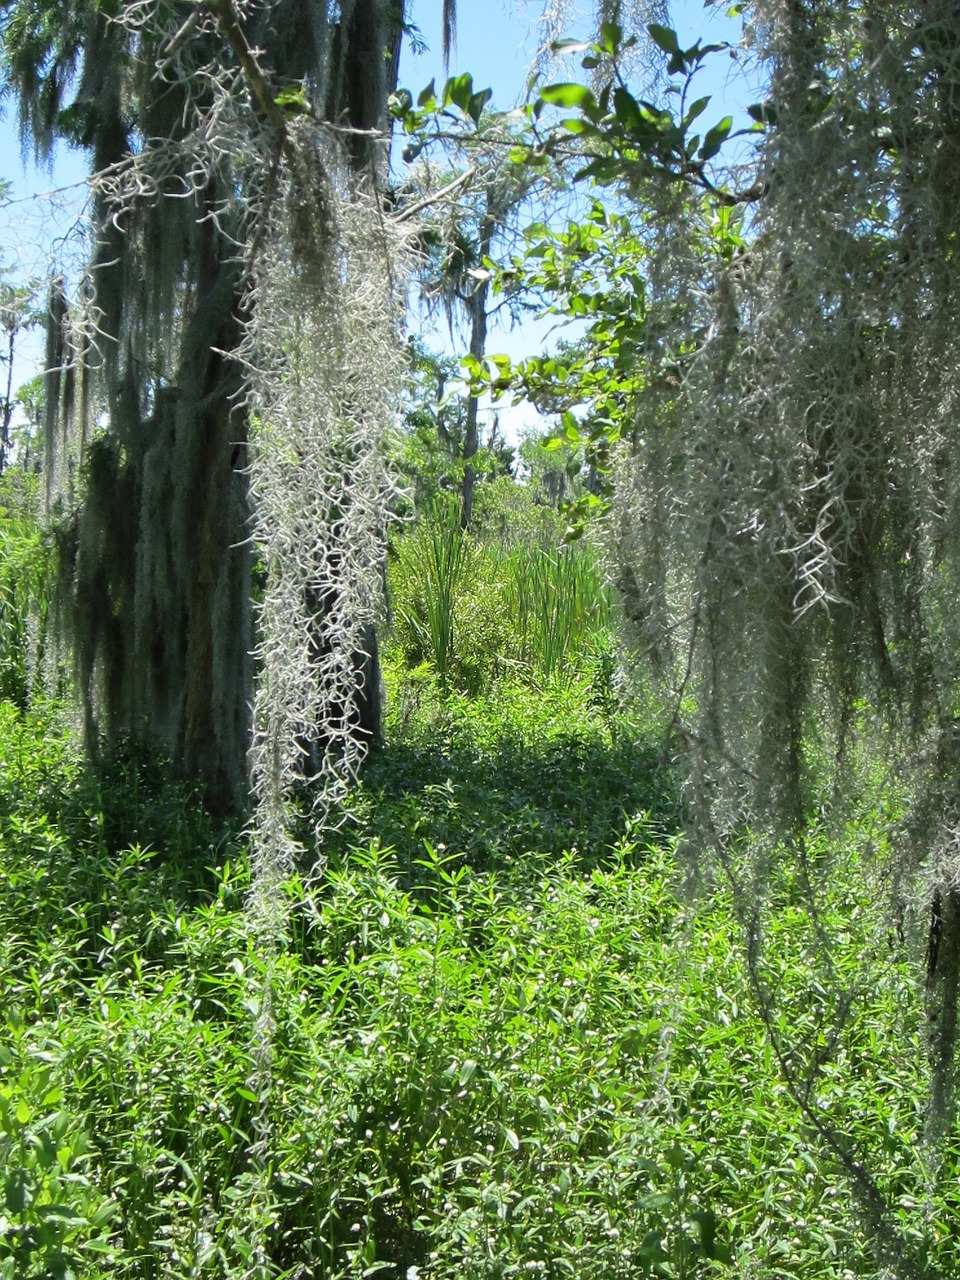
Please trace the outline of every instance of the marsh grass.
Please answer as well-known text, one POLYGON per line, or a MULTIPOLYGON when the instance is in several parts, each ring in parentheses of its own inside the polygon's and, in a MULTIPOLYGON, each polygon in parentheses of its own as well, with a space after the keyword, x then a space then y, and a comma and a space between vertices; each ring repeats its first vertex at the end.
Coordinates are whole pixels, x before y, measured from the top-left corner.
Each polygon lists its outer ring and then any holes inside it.
POLYGON ((610 604, 597 562, 589 547, 581 543, 557 548, 516 548, 510 557, 509 609, 518 631, 521 661, 548 678, 572 669, 579 654, 588 648, 594 636, 604 631, 610 625, 610 604))
MULTIPOLYGON (((630 751, 593 712, 585 691, 562 684, 535 696, 521 688, 490 702, 447 699, 445 729, 415 723, 378 758, 361 786, 354 829, 330 855, 329 874, 318 890, 291 881, 288 933, 271 976, 275 1041, 269 1097, 254 1094, 253 1028, 263 991, 263 967, 242 912, 249 881, 242 841, 208 820, 188 788, 170 788, 147 762, 114 761, 105 775, 84 770, 54 718, 32 719, 7 706, 0 717, 0 1275, 7 1280, 269 1276, 454 1280, 535 1275, 583 1280, 721 1276, 838 1280, 876 1275, 841 1176, 809 1131, 751 1006, 730 905, 721 889, 689 901, 676 866, 669 781, 640 737, 630 751), (255 1255, 251 1205, 267 1187, 268 1256, 255 1255), (261 1107, 270 1117, 266 1181, 249 1156, 261 1107)), ((924 1065, 914 970, 867 897, 855 842, 831 849, 825 840, 810 853, 832 869, 820 921, 834 939, 838 971, 867 973, 840 1041, 828 1048, 812 1085, 815 1104, 864 1151, 924 1267, 955 1276, 956 1141, 933 1176, 921 1158, 924 1065)), ((820 1043, 824 1007, 806 914, 785 866, 767 940, 768 974, 797 1054, 820 1043)))
POLYGON ((452 505, 438 507, 395 543, 390 583, 394 606, 393 640, 409 671, 428 664, 444 693, 487 694, 500 680, 533 682, 577 679, 595 654, 610 646, 611 607, 599 562, 589 545, 562 547, 503 531, 493 537, 461 530, 458 509, 452 505))
POLYGON ((459 508, 452 502, 437 502, 430 514, 408 539, 401 554, 405 574, 416 585, 412 599, 398 602, 397 613, 401 624, 418 652, 432 661, 443 692, 448 691, 455 652, 455 607, 463 573, 470 553, 470 545, 461 526, 459 508))

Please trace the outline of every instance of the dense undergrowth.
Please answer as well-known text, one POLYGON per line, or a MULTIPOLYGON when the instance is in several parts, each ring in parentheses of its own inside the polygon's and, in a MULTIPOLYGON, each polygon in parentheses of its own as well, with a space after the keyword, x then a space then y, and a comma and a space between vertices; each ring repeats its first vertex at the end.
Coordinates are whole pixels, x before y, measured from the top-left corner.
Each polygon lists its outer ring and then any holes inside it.
MULTIPOLYGON (((194 796, 127 755, 91 774, 75 758, 57 706, 27 714, 6 703, 0 715, 0 1277, 245 1277, 249 1276, 409 1278, 713 1276, 845 1278, 877 1274, 843 1177, 797 1104, 748 993, 733 914, 721 885, 684 893, 675 852, 676 804, 656 751, 635 729, 603 712, 588 680, 499 689, 494 699, 393 700, 393 733, 359 789, 353 822, 331 843, 327 874, 317 888, 291 883, 289 936, 275 961, 256 953, 243 913, 248 874, 242 838, 207 821, 194 796), (268 964, 275 1035, 269 1074, 256 1059, 254 1031, 268 964)), ((958 1150, 927 1168, 921 1154, 924 1064, 914 971, 866 893, 855 836, 830 852, 830 883, 818 924, 834 937, 833 970, 858 975, 852 1012, 839 1040, 829 1043, 808 914, 795 906, 789 873, 772 879, 779 900, 766 953, 789 1043, 821 1054, 808 1100, 871 1166, 894 1216, 913 1241, 918 1269, 960 1275, 955 1250, 958 1150)))

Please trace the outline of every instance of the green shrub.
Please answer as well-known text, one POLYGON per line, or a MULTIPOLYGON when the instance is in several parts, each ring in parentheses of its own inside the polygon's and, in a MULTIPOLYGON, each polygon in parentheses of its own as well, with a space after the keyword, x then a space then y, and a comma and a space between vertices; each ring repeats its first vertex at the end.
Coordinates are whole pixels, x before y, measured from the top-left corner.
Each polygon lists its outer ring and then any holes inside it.
POLYGON ((116 760, 95 773, 83 768, 57 718, 0 708, 0 1277, 4 1280, 256 1280, 311 1275, 327 1280, 486 1280, 539 1274, 550 1280, 714 1280, 728 1274, 759 1280, 875 1280, 879 1273, 842 1171, 792 1091, 788 1071, 798 1073, 813 1112, 870 1171, 921 1275, 957 1276, 955 1227, 960 1131, 945 1140, 936 1168, 924 1156, 923 980, 889 928, 881 873, 860 851, 883 836, 893 814, 871 812, 856 832, 810 829, 807 852, 821 888, 816 919, 802 909, 795 863, 773 857, 763 970, 783 1053, 775 1053, 742 964, 736 908, 722 885, 694 901, 684 891, 674 851, 675 803, 655 747, 622 729, 611 735, 586 678, 531 687, 504 681, 489 699, 447 694, 372 761, 319 884, 287 883, 291 914, 280 948, 261 953, 243 911, 249 880, 243 849, 211 824, 187 788, 170 786, 148 762, 116 760), (851 985, 839 1024, 830 1000, 846 974, 851 985))
POLYGON ((0 697, 24 707, 42 654, 47 631, 52 587, 52 559, 50 542, 43 532, 36 515, 37 477, 21 475, 15 468, 0 477, 0 697))

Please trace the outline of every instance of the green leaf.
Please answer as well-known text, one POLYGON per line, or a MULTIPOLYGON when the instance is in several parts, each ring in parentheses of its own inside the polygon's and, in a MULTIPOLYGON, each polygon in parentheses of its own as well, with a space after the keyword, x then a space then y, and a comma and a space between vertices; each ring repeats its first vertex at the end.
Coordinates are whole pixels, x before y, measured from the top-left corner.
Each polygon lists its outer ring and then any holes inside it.
POLYGON ((710 96, 705 96, 693 102, 687 111, 683 119, 683 123, 684 127, 689 126, 693 121, 699 117, 709 104, 711 100, 710 96))
POLYGON ((623 30, 621 25, 614 21, 602 22, 600 29, 600 44, 603 50, 615 57, 619 52, 623 43, 623 30))
POLYGON ((306 114, 310 112, 311 106, 303 86, 299 86, 286 88, 276 95, 274 99, 275 104, 289 114, 306 114))
POLYGON ((477 1070, 477 1064, 474 1060, 467 1059, 462 1063, 458 1076, 458 1082, 460 1087, 464 1087, 471 1081, 477 1070))
POLYGON ((465 115, 469 114, 470 103, 474 93, 472 77, 468 72, 448 79, 444 87, 443 100, 444 105, 452 104, 458 107, 465 115))
POLYGON ((560 83, 544 87, 540 95, 541 101, 549 105, 554 105, 566 108, 579 108, 586 111, 596 109, 596 100, 591 90, 585 86, 573 83, 560 83))
POLYGON ((120 1207, 115 1201, 109 1199, 101 1203, 98 1207, 90 1216, 90 1221, 92 1225, 99 1227, 114 1219, 119 1215, 120 1207))
POLYGON ((598 185, 608 185, 617 181, 623 176, 623 167, 620 161, 614 158, 597 158, 575 172, 574 177, 575 182, 591 177, 598 185))
POLYGON ((614 92, 614 109, 618 120, 629 133, 639 132, 647 123, 635 98, 623 86, 618 86, 614 92))
POLYGON ((732 128, 733 120, 731 116, 727 116, 707 132, 703 144, 700 149, 699 156, 702 161, 707 161, 718 153, 732 128))
POLYGON ((27 1170, 14 1168, 7 1176, 4 1183, 4 1192, 6 1208, 8 1213, 18 1215, 23 1213, 29 1200, 27 1184, 27 1170))
POLYGON ((687 1152, 675 1142, 674 1142, 665 1154, 664 1158, 669 1167, 675 1170, 693 1167, 691 1158, 687 1152))
POLYGON ((675 30, 657 23, 651 23, 646 26, 651 38, 660 49, 669 54, 680 54, 680 47, 678 37, 675 30))
POLYGON ((62 1227, 85 1225, 88 1220, 77 1213, 75 1209, 69 1205, 56 1203, 50 1203, 36 1206, 34 1210, 38 1217, 47 1220, 54 1220, 62 1227))
POLYGON ((597 135, 598 131, 596 127, 589 121, 579 117, 572 117, 562 120, 560 123, 562 127, 572 134, 577 135, 597 135))
POLYGON ((417 106, 420 108, 430 108, 436 103, 436 95, 435 80, 432 80, 419 94, 417 98, 417 106))
POLYGON ((760 104, 752 104, 746 108, 747 114, 756 122, 762 124, 777 125, 778 111, 776 105, 772 102, 768 101, 760 104))
POLYGON ((480 118, 484 108, 492 96, 492 90, 488 88, 471 95, 467 109, 467 113, 475 124, 479 124, 480 118))

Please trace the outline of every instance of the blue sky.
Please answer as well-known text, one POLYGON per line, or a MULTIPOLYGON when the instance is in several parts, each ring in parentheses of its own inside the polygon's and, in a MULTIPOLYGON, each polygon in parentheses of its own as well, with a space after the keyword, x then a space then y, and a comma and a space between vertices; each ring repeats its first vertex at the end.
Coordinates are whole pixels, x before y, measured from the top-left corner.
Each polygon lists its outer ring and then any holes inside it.
MULTIPOLYGON (((0 264, 14 277, 45 274, 51 260, 72 244, 82 258, 85 157, 61 147, 51 172, 23 166, 15 112, 7 101, 0 124, 0 176, 11 181, 16 202, 0 209, 0 264)), ((471 72, 476 88, 491 87, 494 107, 507 110, 521 98, 539 45, 539 3, 531 0, 460 0, 455 49, 451 58, 450 73, 471 72)), ((400 82, 416 93, 433 79, 442 84, 446 74, 442 65, 440 30, 441 0, 414 0, 412 18, 428 47, 418 56, 406 45, 401 61, 400 82)), ((672 6, 673 22, 683 44, 737 38, 738 26, 722 19, 722 7, 702 5, 702 0, 684 0, 672 6)), ((717 116, 758 96, 731 74, 732 63, 716 58, 704 74, 701 92, 715 95, 717 116)), ((507 333, 495 330, 490 336, 489 351, 505 351, 515 358, 540 350, 549 340, 547 325, 524 323, 522 330, 507 333)), ((42 346, 39 335, 22 343, 22 356, 15 371, 15 385, 30 377, 42 346)), ((573 3, 569 7, 572 16, 566 34, 583 37, 590 5, 573 3)), ((524 423, 538 424, 531 411, 504 412, 510 435, 522 430, 524 423)), ((437 344, 450 346, 442 327, 436 333, 437 344)), ((572 78, 577 68, 559 77, 572 78)))
MULTIPOLYGON (((535 0, 458 0, 457 47, 451 59, 451 73, 471 72, 477 87, 492 87, 495 107, 507 110, 522 93, 529 70, 538 52, 540 4, 535 0)), ((444 76, 440 54, 440 0, 414 0, 412 17, 430 47, 427 53, 417 57, 407 48, 401 60, 401 83, 416 91, 434 78, 441 84, 444 76)), ((702 0, 679 0, 671 5, 672 21, 685 48, 701 37, 705 42, 738 39, 739 24, 724 17, 724 5, 704 4, 702 0)), ((563 34, 582 39, 589 28, 589 14, 594 6, 581 0, 567 4, 570 20, 564 27, 563 34)), ((726 93, 723 77, 715 75, 713 85, 706 80, 704 93, 726 93)))

